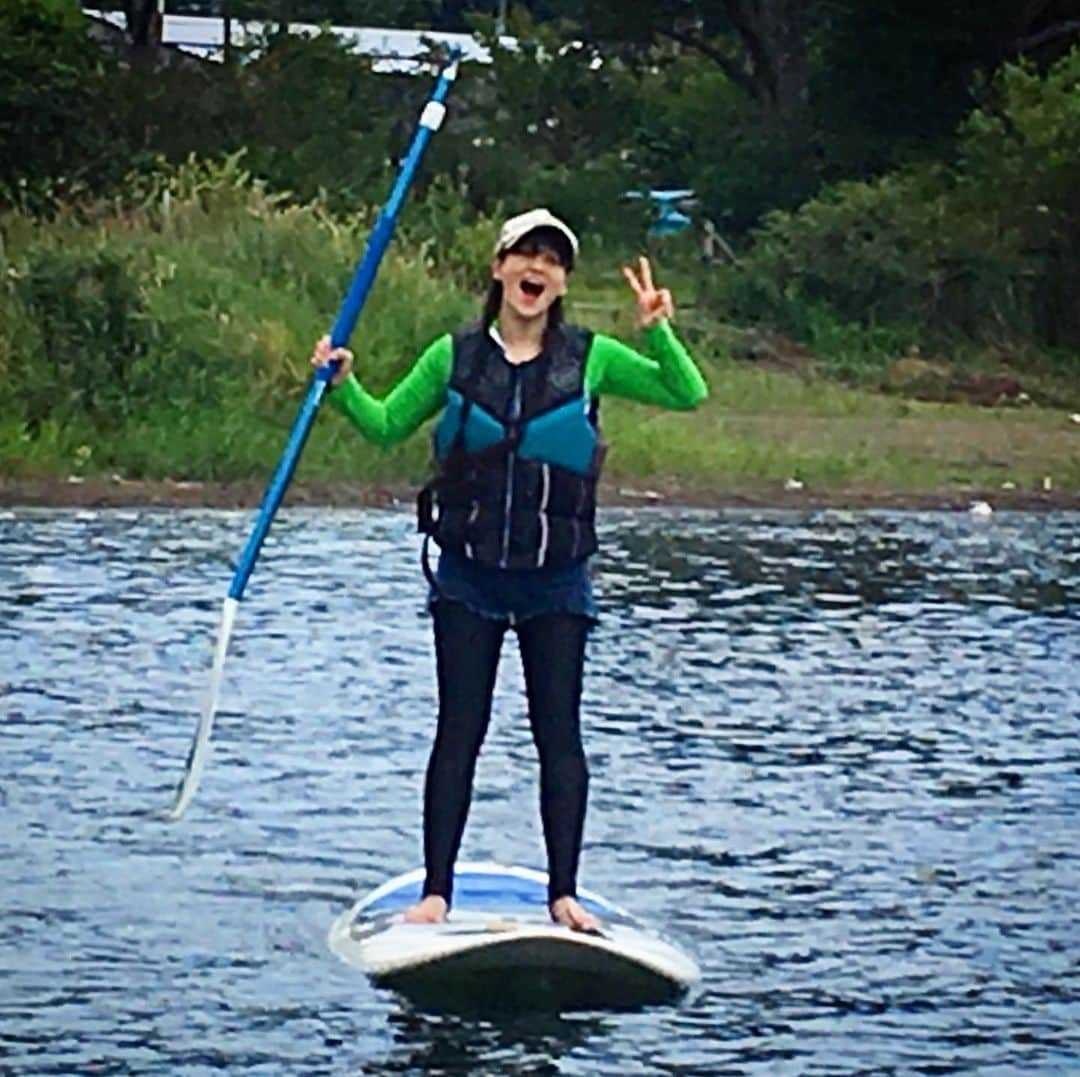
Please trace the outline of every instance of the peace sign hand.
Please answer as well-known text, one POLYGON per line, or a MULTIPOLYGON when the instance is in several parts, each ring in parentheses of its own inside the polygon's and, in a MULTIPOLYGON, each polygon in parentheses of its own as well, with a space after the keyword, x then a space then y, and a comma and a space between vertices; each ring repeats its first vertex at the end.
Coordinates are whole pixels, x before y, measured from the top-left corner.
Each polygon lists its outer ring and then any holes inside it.
POLYGON ((646 257, 640 256, 637 274, 630 266, 623 266, 622 272, 635 295, 637 306, 637 323, 640 328, 648 328, 667 318, 673 317, 674 305, 671 293, 668 289, 657 289, 653 282, 650 264, 646 257))

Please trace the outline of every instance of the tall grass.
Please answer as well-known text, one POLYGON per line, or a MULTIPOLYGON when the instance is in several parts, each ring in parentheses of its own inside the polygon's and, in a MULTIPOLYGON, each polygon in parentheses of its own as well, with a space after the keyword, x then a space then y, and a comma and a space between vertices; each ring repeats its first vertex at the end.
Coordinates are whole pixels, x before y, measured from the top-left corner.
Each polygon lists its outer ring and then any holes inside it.
MULTIPOLYGON (((0 447, 5 468, 17 472, 51 471, 71 461, 84 445, 97 469, 122 469, 127 476, 191 475, 210 479, 260 474, 279 449, 282 423, 288 422, 310 371, 306 361, 316 338, 328 329, 366 239, 374 213, 366 209, 350 217, 331 216, 318 202, 296 207, 270 194, 232 159, 219 166, 190 163, 118 205, 100 205, 29 228, 18 215, 0 218, 3 248, 0 298, 0 447)), ((352 343, 363 379, 375 392, 389 386, 428 340, 471 315, 475 300, 448 276, 438 274, 422 247, 398 246, 387 256, 352 343)), ((315 439, 310 455, 340 456, 342 448, 326 437, 315 439)))
MULTIPOLYGON (((318 201, 298 205, 271 194, 233 158, 213 165, 193 161, 176 170, 142 178, 121 201, 99 202, 43 222, 12 214, 0 218, 0 471, 15 476, 83 474, 209 480, 265 478, 278 457, 308 378, 311 346, 333 318, 375 216, 370 207, 342 217, 318 201)), ((665 414, 617 401, 604 402, 603 417, 613 448, 610 472, 618 479, 672 474, 715 485, 789 480, 828 485, 868 481, 915 489, 959 483, 1038 482, 1051 468, 1061 484, 1080 485, 1074 435, 1062 416, 1035 410, 1004 415, 915 404, 813 377, 765 370, 730 358, 730 335, 685 259, 659 257, 656 272, 690 302, 680 323, 710 382, 711 400, 695 414, 665 414)), ((435 187, 432 200, 409 207, 414 222, 393 243, 352 341, 361 380, 376 394, 388 389, 432 338, 475 317, 495 221, 456 215, 445 188, 435 187)), ((303 479, 412 480, 426 472, 430 448, 423 435, 387 452, 368 447, 334 414, 317 422, 297 477, 303 479)), ((572 286, 571 317, 632 341, 632 301, 617 265, 632 252, 607 249, 580 265, 572 286)), ((836 349, 866 345, 837 338, 836 349)))

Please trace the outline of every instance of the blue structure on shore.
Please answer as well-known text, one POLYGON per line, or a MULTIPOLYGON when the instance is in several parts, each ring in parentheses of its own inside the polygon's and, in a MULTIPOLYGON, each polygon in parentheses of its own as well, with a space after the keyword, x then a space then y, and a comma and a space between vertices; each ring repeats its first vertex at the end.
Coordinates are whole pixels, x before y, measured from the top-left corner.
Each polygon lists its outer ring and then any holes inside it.
POLYGON ((677 235, 684 231, 693 222, 687 211, 696 204, 695 192, 691 189, 650 189, 646 191, 626 191, 624 197, 631 199, 648 198, 654 210, 654 217, 648 232, 650 237, 663 237, 677 235))

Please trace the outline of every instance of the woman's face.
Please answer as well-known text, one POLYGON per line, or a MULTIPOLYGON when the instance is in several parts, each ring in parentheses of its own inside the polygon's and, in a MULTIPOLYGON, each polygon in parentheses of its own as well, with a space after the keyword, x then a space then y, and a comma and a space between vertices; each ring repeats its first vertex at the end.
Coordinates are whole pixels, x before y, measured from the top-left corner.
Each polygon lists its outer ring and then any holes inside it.
POLYGON ((541 247, 531 252, 511 252, 495 259, 491 267, 493 279, 501 283, 503 288, 503 305, 508 307, 519 317, 526 320, 545 317, 552 304, 567 291, 568 272, 556 252, 548 248, 541 247))

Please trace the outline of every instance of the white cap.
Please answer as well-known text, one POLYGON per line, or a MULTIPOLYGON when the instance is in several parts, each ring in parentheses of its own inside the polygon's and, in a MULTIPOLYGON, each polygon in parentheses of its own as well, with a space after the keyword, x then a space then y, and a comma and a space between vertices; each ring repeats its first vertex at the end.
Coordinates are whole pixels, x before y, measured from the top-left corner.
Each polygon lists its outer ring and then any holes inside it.
POLYGON ((540 228, 551 228, 562 234, 568 241, 575 259, 578 254, 579 244, 575 233, 562 221, 545 208, 537 208, 508 219, 502 226, 494 251, 496 257, 512 247, 530 232, 540 228))

